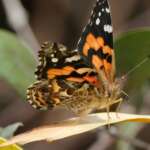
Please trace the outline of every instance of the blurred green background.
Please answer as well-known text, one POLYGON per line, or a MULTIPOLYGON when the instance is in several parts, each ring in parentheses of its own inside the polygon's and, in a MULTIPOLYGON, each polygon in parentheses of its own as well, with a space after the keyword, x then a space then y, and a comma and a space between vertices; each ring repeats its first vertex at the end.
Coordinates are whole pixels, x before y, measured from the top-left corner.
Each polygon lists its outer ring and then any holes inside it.
MULTIPOLYGON (((41 112, 33 109, 25 100, 27 87, 34 82, 34 74, 39 46, 41 42, 48 41, 55 41, 63 44, 72 49, 76 47, 77 42, 82 30, 88 19, 95 0, 41 0, 2 0, 0 3, 0 127, 0 136, 6 137, 11 137, 18 127, 16 134, 38 126, 52 122, 62 120, 72 116, 72 113, 62 109, 58 109, 50 111, 41 112), (20 127, 21 123, 13 124, 11 123, 21 122, 25 125, 20 127), (9 125, 9 128, 4 128, 9 125)), ((117 74, 119 78, 124 75, 134 67, 150 55, 150 0, 109 0, 111 6, 114 31, 114 41, 116 56, 117 74)), ((24 149, 31 150, 47 150, 51 149, 56 150, 61 148, 61 150, 119 150, 137 150, 148 149, 150 146, 150 126, 141 124, 129 124, 120 125, 113 127, 117 129, 117 133, 108 132, 104 129, 94 131, 62 140, 51 144, 44 142, 33 143, 24 146, 24 149)), ((122 105, 120 111, 122 112, 144 114, 150 114, 150 59, 130 74, 126 78, 124 91, 130 96, 122 105)))

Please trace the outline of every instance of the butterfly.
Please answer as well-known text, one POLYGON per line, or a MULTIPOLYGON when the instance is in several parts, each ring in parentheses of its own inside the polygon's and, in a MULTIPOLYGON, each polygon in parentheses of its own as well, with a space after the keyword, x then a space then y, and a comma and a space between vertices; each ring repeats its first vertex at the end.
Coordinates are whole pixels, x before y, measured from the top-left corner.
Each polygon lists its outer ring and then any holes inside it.
POLYGON ((110 106, 114 104, 122 102, 120 82, 115 76, 115 57, 113 47, 113 28, 111 23, 110 8, 107 0, 97 0, 92 12, 88 23, 85 27, 82 33, 76 48, 75 50, 71 50, 67 49, 64 45, 56 43, 45 42, 41 47, 39 54, 39 64, 35 73, 36 77, 38 81, 33 84, 28 88, 27 93, 27 100, 34 108, 43 110, 52 109, 58 106, 62 106, 70 110, 79 115, 82 115, 90 113, 95 110, 99 110, 105 108, 109 113, 110 106))

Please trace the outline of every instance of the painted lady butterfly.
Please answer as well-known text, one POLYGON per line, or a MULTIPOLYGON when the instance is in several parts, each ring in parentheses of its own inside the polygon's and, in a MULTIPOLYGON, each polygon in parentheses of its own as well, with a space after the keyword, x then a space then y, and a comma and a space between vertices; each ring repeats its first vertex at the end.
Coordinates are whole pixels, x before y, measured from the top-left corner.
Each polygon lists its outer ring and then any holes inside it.
POLYGON ((96 5, 94 8, 90 19, 82 34, 77 46, 77 50, 69 50, 64 46, 60 44, 54 43, 46 42, 41 46, 41 50, 39 52, 39 64, 35 73, 38 81, 29 87, 27 91, 27 99, 31 105, 35 108, 40 109, 45 109, 52 108, 56 106, 64 106, 68 109, 79 115, 87 114, 95 110, 99 110, 105 108, 108 112, 111 105, 118 103, 122 101, 121 94, 120 83, 115 77, 115 59, 113 47, 113 40, 112 33, 113 31, 111 23, 110 9, 107 0, 97 0, 96 5))

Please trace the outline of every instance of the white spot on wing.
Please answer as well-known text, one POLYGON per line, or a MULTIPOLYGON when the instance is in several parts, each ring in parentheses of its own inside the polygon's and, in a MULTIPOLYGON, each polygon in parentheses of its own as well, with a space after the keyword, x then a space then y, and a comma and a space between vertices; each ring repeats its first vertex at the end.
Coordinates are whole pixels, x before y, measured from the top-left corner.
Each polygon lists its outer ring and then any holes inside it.
MULTIPOLYGON (((74 49, 74 52, 78 52, 78 49, 74 49)), ((81 40, 81 38, 78 43, 79 45, 79 43, 81 40)))
POLYGON ((50 60, 54 63, 57 63, 58 62, 58 58, 53 58, 50 60))
POLYGON ((42 59, 42 57, 39 57, 39 61, 43 60, 42 59))
POLYGON ((33 101, 32 100, 28 100, 29 103, 32 104, 33 104, 33 101))
POLYGON ((36 68, 35 71, 36 72, 39 70, 36 68))
POLYGON ((110 33, 114 32, 113 31, 113 29, 111 25, 106 24, 105 26, 104 24, 104 31, 110 33))
POLYGON ((38 77, 36 74, 35 76, 36 80, 38 77))
POLYGON ((53 85, 48 85, 49 88, 53 87, 51 86, 53 85))
POLYGON ((51 54, 51 57, 54 57, 54 54, 51 54))
POLYGON ((30 91, 28 88, 26 92, 28 94, 30 91))
POLYGON ((99 25, 100 23, 100 19, 98 17, 96 20, 96 25, 99 25))
POLYGON ((27 99, 30 99, 30 95, 27 95, 27 99))
POLYGON ((41 60, 39 63, 39 65, 40 67, 43 63, 41 60))
POLYGON ((110 13, 110 9, 108 8, 105 9, 107 13, 110 13))
MULTIPOLYGON (((41 81, 37 81, 33 84, 39 84, 40 82, 41 81)), ((32 88, 32 85, 31 86, 32 88)))
POLYGON ((78 55, 76 55, 69 58, 67 58, 66 57, 65 62, 71 62, 80 60, 80 56, 78 55))
POLYGON ((99 17, 102 15, 100 11, 98 14, 99 17))
POLYGON ((36 109, 38 107, 36 105, 32 105, 32 107, 36 109))
POLYGON ((97 0, 98 5, 101 5, 103 2, 99 0, 97 0))
POLYGON ((66 51, 66 48, 65 47, 61 47, 59 50, 62 52, 66 51))

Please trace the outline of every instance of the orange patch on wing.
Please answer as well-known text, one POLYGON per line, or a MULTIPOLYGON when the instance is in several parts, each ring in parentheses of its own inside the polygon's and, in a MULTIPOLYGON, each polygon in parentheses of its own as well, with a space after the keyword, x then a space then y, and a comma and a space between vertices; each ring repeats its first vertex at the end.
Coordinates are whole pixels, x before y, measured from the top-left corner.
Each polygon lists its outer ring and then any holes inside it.
POLYGON ((98 37, 97 40, 97 42, 101 48, 102 47, 104 46, 104 39, 102 37, 98 37))
POLYGON ((88 52, 90 48, 95 49, 93 50, 97 51, 101 48, 102 48, 104 53, 107 53, 111 55, 112 54, 112 50, 109 46, 105 45, 107 46, 103 45, 105 44, 104 38, 103 40, 103 37, 100 37, 100 36, 96 38, 92 33, 89 33, 86 38, 86 41, 83 47, 83 52, 84 56, 88 56, 88 52))
POLYGON ((56 105, 60 104, 60 100, 57 98, 53 98, 54 106, 58 106, 56 105))
POLYGON ((95 85, 97 88, 99 86, 99 82, 97 78, 94 76, 85 76, 82 78, 70 77, 66 79, 69 81, 71 81, 81 83, 85 81, 86 81, 92 85, 95 85))
POLYGON ((56 80, 53 80, 52 83, 53 92, 59 92, 59 91, 61 88, 58 84, 56 80))
POLYGON ((87 43, 85 43, 83 47, 83 53, 86 57, 88 55, 88 51, 90 48, 89 44, 87 43))
MULTIPOLYGON (((39 96, 38 94, 38 97, 34 96, 34 98, 32 100, 34 103, 35 104, 38 106, 42 107, 43 105, 46 106, 47 105, 43 99, 42 99, 41 95, 39 96)), ((38 93, 39 95, 39 92, 38 93)))
POLYGON ((103 50, 104 54, 108 53, 108 54, 112 55, 112 49, 108 46, 107 45, 103 47, 103 50))
POLYGON ((81 83, 85 80, 82 78, 70 77, 68 77, 67 80, 70 81, 81 83))
POLYGON ((107 63, 107 60, 103 60, 105 69, 107 70, 111 70, 112 66, 112 63, 111 65, 108 61, 107 63))
POLYGON ((90 47, 91 48, 95 49, 93 50, 98 50, 100 47, 97 41, 97 40, 92 33, 89 33, 87 36, 86 40, 90 47))
POLYGON ((98 71, 99 70, 101 66, 102 67, 103 66, 103 62, 97 55, 93 55, 92 58, 92 63, 95 67, 98 71))
POLYGON ((61 69, 49 69, 47 72, 49 80, 50 79, 52 79, 56 77, 56 76, 67 75, 68 75, 75 70, 73 67, 67 66, 61 69))
MULTIPOLYGON (((100 36, 96 38, 92 33, 89 33, 86 38, 86 42, 83 47, 83 54, 86 56, 88 56, 88 52, 90 48, 94 49, 95 51, 102 50, 102 51, 104 54, 108 54, 112 56, 113 52, 113 49, 111 48, 107 45, 105 45, 105 41, 104 41, 103 37, 100 36)), ((112 64, 111 64, 104 59, 102 59, 98 56, 97 55, 93 55, 92 58, 92 63, 95 67, 97 71, 98 69, 99 71, 100 67, 104 66, 104 69, 107 76, 109 79, 109 75, 112 70, 112 64)), ((94 82, 91 80, 94 80, 86 77, 83 78, 90 83, 94 82)))
POLYGON ((91 84, 96 86, 97 88, 99 85, 99 80, 94 76, 87 76, 83 77, 84 80, 89 82, 91 84))
POLYGON ((75 70, 74 68, 70 66, 67 66, 63 68, 62 72, 65 74, 67 74, 75 70))
POLYGON ((39 103, 40 101, 39 105, 41 106, 41 102, 42 104, 43 105, 47 105, 45 101, 44 99, 43 101, 43 96, 41 92, 38 92, 39 97, 38 98, 39 103))
POLYGON ((105 60, 103 61, 106 74, 109 79, 108 75, 109 76, 112 69, 112 64, 108 63, 107 60, 105 60))

